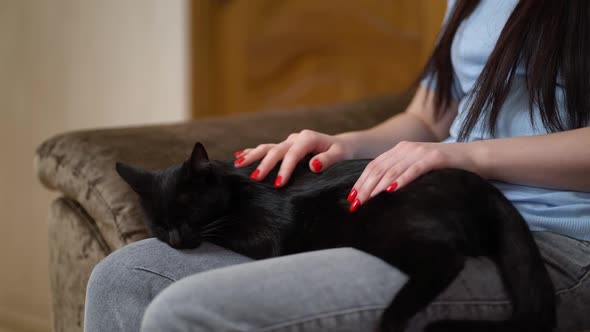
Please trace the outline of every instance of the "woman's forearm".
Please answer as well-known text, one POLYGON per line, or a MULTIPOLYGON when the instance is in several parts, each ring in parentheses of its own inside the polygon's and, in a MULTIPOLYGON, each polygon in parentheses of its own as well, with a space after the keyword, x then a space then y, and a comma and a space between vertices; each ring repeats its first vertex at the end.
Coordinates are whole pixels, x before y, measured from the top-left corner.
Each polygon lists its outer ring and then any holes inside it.
POLYGON ((544 135, 507 138, 463 143, 473 156, 477 167, 477 172, 485 178, 527 185, 557 189, 580 191, 590 192, 590 127, 579 129, 544 135))
POLYGON ((391 118, 376 126, 366 130, 353 132, 344 133, 339 135, 347 144, 352 146, 354 153, 353 158, 357 159, 366 158, 373 158, 390 149, 398 143, 402 141, 427 142, 437 142, 447 137, 450 126, 457 113, 458 103, 453 100, 448 109, 441 118, 435 118, 435 112, 434 93, 430 93, 426 87, 420 86, 412 100, 405 111, 391 118))
POLYGON ((393 147, 399 142, 404 140, 413 141, 434 141, 436 138, 427 128, 423 121, 410 114, 405 112, 397 115, 378 127, 371 128, 366 130, 339 134, 338 136, 345 140, 348 145, 352 146, 355 152, 353 156, 354 159, 374 158, 393 147))

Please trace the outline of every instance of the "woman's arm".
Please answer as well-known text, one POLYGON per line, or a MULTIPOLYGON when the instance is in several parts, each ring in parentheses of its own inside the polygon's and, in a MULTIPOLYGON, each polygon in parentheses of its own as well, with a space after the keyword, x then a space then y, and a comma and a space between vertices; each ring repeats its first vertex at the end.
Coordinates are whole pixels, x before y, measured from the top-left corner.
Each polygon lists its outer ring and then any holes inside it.
POLYGON ((428 89, 420 85, 412 101, 405 111, 370 129, 334 135, 329 135, 309 130, 292 134, 284 141, 277 144, 262 144, 254 148, 249 148, 236 153, 235 167, 244 167, 257 160, 262 159, 257 169, 252 173, 251 178, 258 181, 262 180, 278 162, 282 161, 275 183, 275 187, 282 187, 287 183, 295 166, 306 154, 311 153, 315 155, 310 161, 309 168, 315 172, 320 172, 336 162, 347 159, 375 158, 401 141, 416 141, 423 142, 440 141, 448 136, 450 126, 457 113, 457 102, 453 101, 444 116, 440 119, 435 119, 434 93, 428 93, 428 89))
POLYGON ((558 189, 590 192, 590 127, 543 135, 486 140, 473 142, 465 144, 465 153, 473 155, 477 173, 486 178, 496 180, 527 185, 558 189))
MULTIPOLYGON (((564 190, 569 190, 590 192, 590 127, 557 133, 535 136, 494 139, 464 143, 433 143, 428 139, 417 140, 413 139, 400 141, 392 148, 385 151, 369 151, 381 152, 376 159, 370 162, 355 184, 349 196, 351 211, 355 211, 365 201, 383 191, 394 191, 408 184, 421 175, 435 169, 448 168, 458 168, 474 172, 485 178, 526 185, 564 190)), ((430 131, 422 131, 431 133, 438 139, 444 138, 456 112, 450 112, 432 126, 430 131)), ((376 135, 387 136, 385 124, 369 129, 376 135)), ((407 113, 416 112, 422 116, 433 113, 427 112, 429 105, 422 109, 410 107, 407 113)), ((390 129, 400 124, 390 123, 390 129)), ((416 123, 433 123, 429 120, 416 123)), ((425 135, 413 137, 429 138, 425 135)), ((396 127, 402 132, 404 127, 396 127)))
POLYGON ((419 86, 412 100, 405 111, 395 116, 376 126, 366 130, 340 134, 335 136, 342 138, 345 142, 353 147, 354 154, 351 158, 358 159, 370 159, 375 158, 402 141, 429 142, 438 142, 448 137, 450 127, 457 114, 458 104, 457 100, 452 100, 449 107, 440 119, 435 118, 435 111, 434 92, 423 86, 419 86))
POLYGON ((526 185, 557 189, 590 192, 590 127, 557 133, 535 136, 494 139, 464 143, 431 143, 404 141, 382 154, 370 163, 355 184, 353 190, 349 196, 352 211, 372 197, 383 191, 393 191, 406 185, 421 175, 435 169, 448 168, 458 168, 474 172, 485 178, 526 185))

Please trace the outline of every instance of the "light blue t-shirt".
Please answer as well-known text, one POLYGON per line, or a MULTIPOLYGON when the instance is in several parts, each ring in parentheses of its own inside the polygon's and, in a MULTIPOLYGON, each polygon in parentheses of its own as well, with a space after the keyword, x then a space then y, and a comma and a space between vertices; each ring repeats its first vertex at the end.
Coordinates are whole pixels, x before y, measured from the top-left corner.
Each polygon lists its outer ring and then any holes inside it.
MULTIPOLYGON (((459 102, 458 115, 452 124, 450 130, 450 136, 444 142, 456 142, 468 109, 468 97, 472 90, 474 84, 484 67, 508 18, 518 2, 517 0, 482 0, 472 14, 461 23, 454 38, 451 50, 451 58, 455 76, 453 84, 453 93, 459 102)), ((551 231, 582 240, 590 240, 590 193, 548 189, 501 182, 493 182, 517 208, 528 223, 531 231, 551 231)), ((529 114, 529 105, 523 68, 518 68, 508 96, 500 112, 494 138, 537 135, 549 133, 542 124, 540 116, 536 111, 532 123, 529 114)), ((485 117, 475 127, 468 137, 468 141, 480 140, 493 138, 482 125, 485 117)), ((558 102, 561 109, 565 109, 562 85, 556 84, 558 102)), ((448 0, 447 17, 455 4, 455 0, 448 0)), ((427 85, 428 77, 421 83, 427 85)), ((436 89, 436 81, 430 87, 436 89)), ((583 142, 590 147, 590 142, 583 142)))

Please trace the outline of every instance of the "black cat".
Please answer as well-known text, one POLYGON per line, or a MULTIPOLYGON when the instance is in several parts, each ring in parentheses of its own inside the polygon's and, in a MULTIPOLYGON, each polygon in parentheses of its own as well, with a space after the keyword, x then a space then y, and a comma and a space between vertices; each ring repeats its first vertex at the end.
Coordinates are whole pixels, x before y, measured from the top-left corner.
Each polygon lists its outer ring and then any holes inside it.
POLYGON ((492 185, 473 173, 454 169, 431 171, 394 193, 381 193, 367 202, 354 213, 350 213, 347 195, 369 161, 357 160, 340 162, 318 174, 310 172, 305 162, 300 163, 287 186, 278 190, 272 185, 277 169, 262 182, 252 181, 248 176, 255 167, 235 168, 232 161, 210 161, 203 146, 197 142, 188 161, 158 172, 148 172, 119 163, 116 168, 121 177, 139 194, 148 227, 154 236, 175 248, 195 248, 203 241, 209 241, 256 259, 266 258, 313 250, 350 246, 377 256, 405 273, 410 278, 384 312, 381 321, 381 331, 403 331, 410 318, 423 309, 452 282, 464 266, 466 257, 487 256, 497 264, 513 306, 512 316, 506 321, 441 321, 428 325, 427 331, 538 331, 551 331, 556 322, 554 288, 536 245, 523 218, 508 200, 492 185))

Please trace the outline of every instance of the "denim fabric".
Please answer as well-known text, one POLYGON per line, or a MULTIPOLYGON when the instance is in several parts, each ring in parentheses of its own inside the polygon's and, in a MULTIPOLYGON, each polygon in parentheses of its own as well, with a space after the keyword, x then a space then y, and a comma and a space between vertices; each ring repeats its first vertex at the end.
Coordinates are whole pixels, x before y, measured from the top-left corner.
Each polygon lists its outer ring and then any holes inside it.
MULTIPOLYGON (((195 250, 177 251, 152 238, 124 247, 105 259, 94 271, 88 285, 86 315, 86 331, 139 331, 142 317, 141 331, 370 331, 374 329, 383 310, 406 280, 404 275, 379 259, 351 248, 332 249, 251 262, 246 258, 211 244, 206 244, 195 250)), ((557 290, 559 331, 581 331, 590 328, 590 248, 590 243, 546 232, 536 232, 535 236, 557 290)), ((469 319, 503 319, 510 315, 511 307, 495 267, 487 258, 469 260, 464 271, 438 299, 411 321, 408 331, 421 331, 426 323, 444 318, 469 319)))
POLYGON ((157 294, 175 281, 193 274, 221 267, 250 261, 250 259, 209 243, 205 243, 198 249, 181 251, 173 249, 164 243, 154 239, 145 239, 128 245, 114 252, 98 264, 94 269, 87 285, 85 315, 85 331, 93 332, 104 331, 114 332, 121 331, 138 331, 145 309, 157 294))

